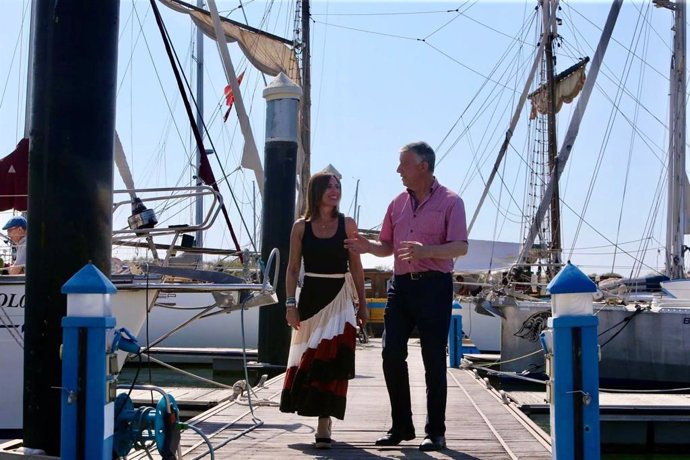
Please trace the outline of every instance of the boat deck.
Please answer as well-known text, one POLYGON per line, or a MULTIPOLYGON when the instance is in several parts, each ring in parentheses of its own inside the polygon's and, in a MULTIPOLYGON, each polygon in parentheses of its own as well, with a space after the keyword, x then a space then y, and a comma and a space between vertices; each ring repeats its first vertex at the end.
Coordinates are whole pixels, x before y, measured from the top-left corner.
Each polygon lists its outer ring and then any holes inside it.
MULTIPOLYGON (((381 370, 380 340, 373 340, 367 344, 358 346, 356 362, 357 373, 349 388, 347 413, 344 421, 334 420, 333 433, 334 445, 329 451, 317 450, 312 446, 316 419, 281 413, 277 407, 283 382, 283 375, 268 381, 264 387, 257 389, 252 401, 253 415, 246 400, 221 403, 187 422, 202 430, 214 447, 215 458, 287 458, 301 456, 336 458, 404 458, 551 459, 549 437, 514 406, 505 404, 497 392, 487 388, 483 381, 475 379, 471 372, 458 369, 448 369, 447 449, 441 452, 419 452, 418 445, 422 440, 426 413, 424 373, 418 344, 411 340, 409 363, 411 379, 413 411, 418 438, 395 447, 376 447, 373 442, 388 429, 390 424, 388 398, 381 370)), ((209 451, 208 445, 190 428, 183 433, 181 445, 184 458, 197 458, 209 451)), ((144 451, 129 455, 130 459, 148 458, 144 451)), ((151 452, 153 458, 159 458, 156 453, 151 452)))

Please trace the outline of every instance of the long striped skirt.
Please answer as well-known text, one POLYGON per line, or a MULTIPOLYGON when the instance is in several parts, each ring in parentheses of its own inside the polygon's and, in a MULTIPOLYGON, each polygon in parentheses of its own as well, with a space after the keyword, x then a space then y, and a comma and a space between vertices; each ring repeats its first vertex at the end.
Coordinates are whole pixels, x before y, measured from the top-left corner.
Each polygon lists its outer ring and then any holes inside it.
POLYGON ((334 299, 309 318, 301 321, 299 330, 293 330, 285 380, 281 396, 280 411, 285 412, 294 412, 303 416, 332 416, 340 419, 344 418, 348 381, 355 376, 354 356, 356 340, 355 312, 352 297, 351 279, 348 272, 346 281, 334 299))

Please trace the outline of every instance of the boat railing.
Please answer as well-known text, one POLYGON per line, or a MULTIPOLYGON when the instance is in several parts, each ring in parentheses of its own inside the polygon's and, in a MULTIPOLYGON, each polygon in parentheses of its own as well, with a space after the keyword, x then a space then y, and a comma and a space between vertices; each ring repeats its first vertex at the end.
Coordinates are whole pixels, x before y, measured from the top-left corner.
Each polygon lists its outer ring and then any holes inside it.
POLYGON ((185 187, 150 188, 144 189, 123 189, 114 191, 113 220, 121 220, 123 212, 127 214, 127 226, 118 228, 113 224, 112 241, 115 246, 145 247, 152 251, 154 260, 158 260, 157 249, 163 250, 165 254, 162 264, 167 265, 169 261, 179 250, 194 256, 192 262, 196 263, 201 254, 212 254, 224 256, 236 255, 238 251, 195 247, 193 238, 190 234, 208 230, 215 222, 222 207, 222 196, 210 186, 190 186, 185 187), (189 215, 190 206, 198 200, 206 198, 204 202, 206 209, 202 220, 194 224, 182 221, 189 215))
POLYGON ((132 206, 134 197, 138 198, 142 204, 153 205, 153 209, 161 216, 167 212, 178 215, 194 200, 201 198, 210 198, 210 202, 205 199, 204 204, 208 207, 202 221, 196 224, 185 223, 181 224, 164 224, 168 220, 158 219, 157 225, 146 227, 135 227, 129 226, 119 229, 113 229, 114 242, 119 239, 130 239, 134 237, 142 237, 157 235, 172 235, 177 238, 180 234, 206 230, 213 225, 220 211, 223 202, 220 194, 211 187, 207 186, 190 186, 186 187, 152 188, 142 189, 119 189, 114 191, 113 213, 120 212, 122 208, 132 206), (126 199, 120 198, 126 195, 126 199))

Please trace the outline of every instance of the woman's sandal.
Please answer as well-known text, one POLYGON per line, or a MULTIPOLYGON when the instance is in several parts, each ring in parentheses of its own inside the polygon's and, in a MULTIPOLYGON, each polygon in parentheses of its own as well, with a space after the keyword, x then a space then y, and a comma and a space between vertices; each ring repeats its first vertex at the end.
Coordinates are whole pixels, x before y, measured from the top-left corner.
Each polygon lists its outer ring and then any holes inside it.
POLYGON ((314 444, 317 449, 330 449, 332 444, 332 439, 330 438, 322 438, 319 437, 315 438, 315 444, 314 444))
MULTIPOLYGON (((327 417, 328 423, 327 429, 317 430, 317 436, 315 439, 315 444, 314 444, 317 449, 331 449, 332 439, 331 440, 332 419, 329 417, 327 417), (327 436, 323 436, 324 433, 327 436)), ((319 417, 319 428, 321 428, 321 419, 327 418, 325 417, 319 417)))

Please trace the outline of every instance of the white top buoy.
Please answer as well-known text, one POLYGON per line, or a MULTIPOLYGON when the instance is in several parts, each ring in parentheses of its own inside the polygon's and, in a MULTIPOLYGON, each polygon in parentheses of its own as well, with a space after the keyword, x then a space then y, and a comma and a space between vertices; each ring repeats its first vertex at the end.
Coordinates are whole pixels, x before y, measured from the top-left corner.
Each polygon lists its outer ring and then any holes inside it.
POLYGON ((295 83, 282 72, 275 77, 273 81, 269 83, 263 91, 263 97, 268 101, 279 99, 299 99, 302 97, 303 91, 301 87, 295 83))
POLYGON ((553 278, 547 287, 548 292, 551 294, 552 312, 553 317, 569 315, 589 315, 593 314, 593 308, 592 293, 596 292, 596 286, 587 275, 575 266, 568 262, 566 266, 553 278))
POLYGON ((67 316, 90 317, 99 317, 112 316, 112 312, 110 295, 117 292, 117 289, 105 275, 95 266, 91 263, 88 263, 65 283, 62 287, 61 292, 67 295, 67 316))

